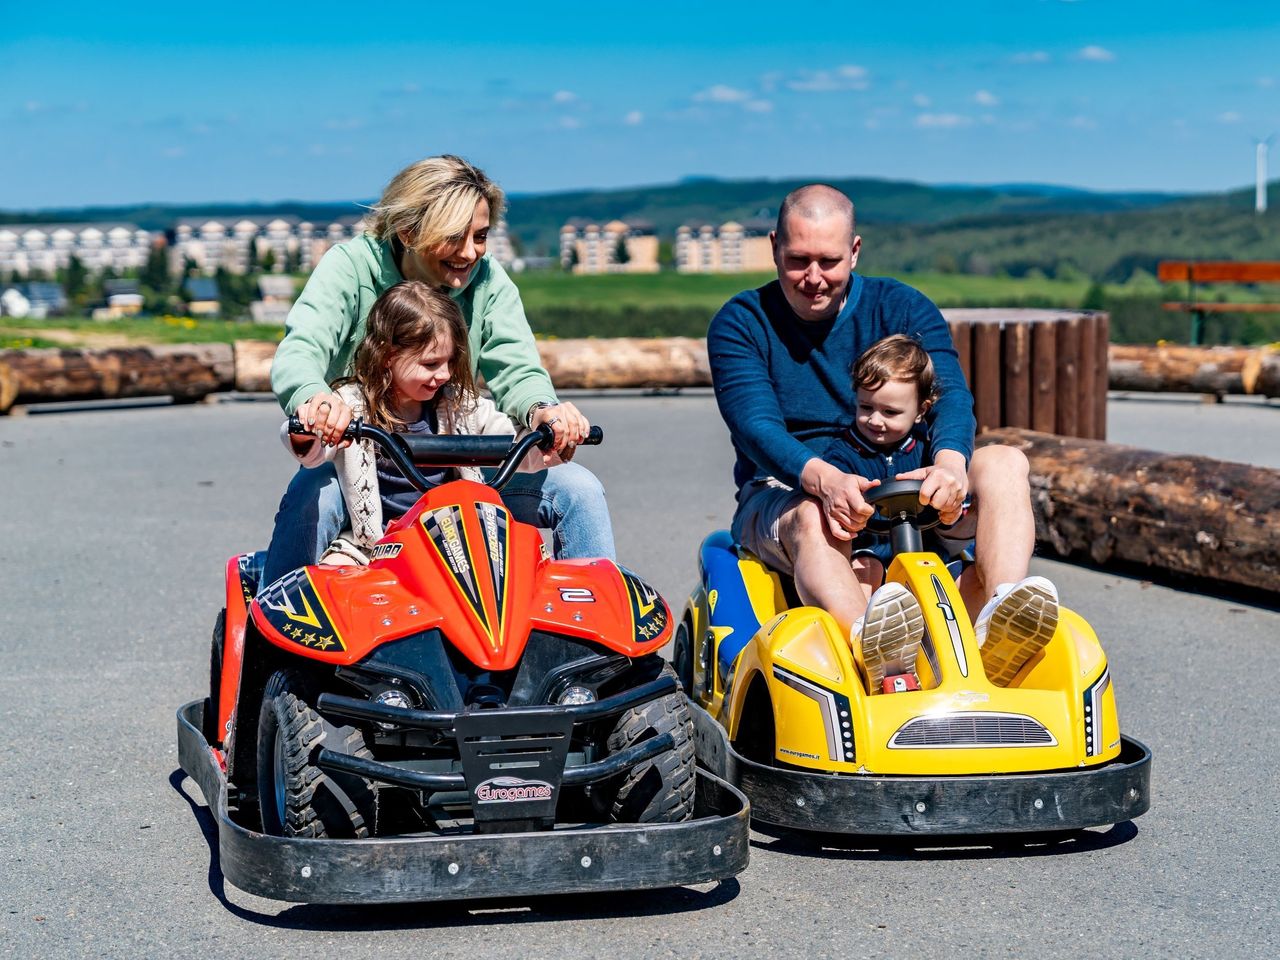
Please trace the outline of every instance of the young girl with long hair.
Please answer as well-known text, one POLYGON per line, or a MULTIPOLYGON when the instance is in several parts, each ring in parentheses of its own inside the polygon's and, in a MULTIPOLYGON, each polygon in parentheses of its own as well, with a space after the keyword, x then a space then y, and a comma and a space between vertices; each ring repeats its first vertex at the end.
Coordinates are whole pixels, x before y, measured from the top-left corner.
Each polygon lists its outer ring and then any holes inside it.
MULTIPOLYGON (((365 336, 356 349, 352 375, 334 383, 335 394, 366 422, 389 431, 425 434, 514 434, 513 424, 490 400, 478 394, 471 370, 466 325, 459 307, 446 293, 428 283, 409 280, 389 288, 374 304, 368 316, 365 336)), ((368 563, 368 549, 382 537, 386 524, 407 512, 422 495, 370 441, 345 446, 323 442, 317 436, 288 434, 286 425, 281 436, 304 468, 334 462, 350 525, 331 544, 319 562, 335 564, 368 563)), ((426 475, 435 485, 460 476, 478 481, 482 476, 476 468, 459 467, 426 475)), ((520 467, 528 472, 544 468, 544 455, 535 450, 520 467)))

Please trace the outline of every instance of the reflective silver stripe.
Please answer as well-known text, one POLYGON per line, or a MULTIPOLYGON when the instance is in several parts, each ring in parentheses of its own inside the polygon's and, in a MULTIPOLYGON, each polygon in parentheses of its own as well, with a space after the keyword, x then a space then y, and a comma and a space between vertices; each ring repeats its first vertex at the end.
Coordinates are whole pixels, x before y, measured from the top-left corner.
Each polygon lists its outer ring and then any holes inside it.
POLYGON ((1109 665, 1094 683, 1084 693, 1084 724, 1086 756, 1090 757, 1099 756, 1103 751, 1102 704, 1103 696, 1110 684, 1109 665))
POLYGON ((818 703, 823 718, 829 759, 840 762, 846 761, 837 706, 834 694, 829 690, 775 665, 773 674, 777 680, 818 703))
POLYGON ((930 575, 938 598, 937 605, 944 615, 952 644, 962 677, 968 677, 967 659, 955 614, 946 593, 945 588, 937 575, 930 575))

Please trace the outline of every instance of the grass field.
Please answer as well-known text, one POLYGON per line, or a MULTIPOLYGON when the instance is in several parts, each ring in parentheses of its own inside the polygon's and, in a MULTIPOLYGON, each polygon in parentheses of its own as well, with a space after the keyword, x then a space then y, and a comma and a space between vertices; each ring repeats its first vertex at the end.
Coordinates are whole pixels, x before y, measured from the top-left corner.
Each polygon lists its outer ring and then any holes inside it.
MULTIPOLYGON (((515 279, 529 314, 545 309, 571 307, 607 310, 626 306, 651 309, 665 307, 700 308, 709 311, 708 317, 735 293, 764 284, 774 278, 772 273, 707 275, 667 272, 655 274, 577 276, 563 273, 543 272, 517 275, 515 279)), ((989 277, 955 274, 919 273, 897 278, 921 290, 941 306, 977 305, 1004 306, 1030 302, 1077 307, 1089 286, 1088 280, 1072 281, 1048 279, 989 277)))

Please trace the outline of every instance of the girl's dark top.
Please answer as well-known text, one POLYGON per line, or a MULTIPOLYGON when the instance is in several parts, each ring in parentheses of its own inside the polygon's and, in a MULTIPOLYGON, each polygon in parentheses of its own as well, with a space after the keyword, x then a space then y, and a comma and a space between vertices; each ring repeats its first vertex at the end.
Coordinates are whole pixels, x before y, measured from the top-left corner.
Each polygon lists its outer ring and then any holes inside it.
MULTIPOLYGON (((400 472, 394 463, 379 453, 376 464, 377 475, 384 522, 389 522, 402 516, 411 509, 422 495, 400 472)), ((404 427, 401 432, 432 435, 438 431, 438 420, 433 406, 425 406, 422 418, 404 427)), ((424 475, 433 487, 441 484, 450 479, 451 470, 440 471, 424 475)))

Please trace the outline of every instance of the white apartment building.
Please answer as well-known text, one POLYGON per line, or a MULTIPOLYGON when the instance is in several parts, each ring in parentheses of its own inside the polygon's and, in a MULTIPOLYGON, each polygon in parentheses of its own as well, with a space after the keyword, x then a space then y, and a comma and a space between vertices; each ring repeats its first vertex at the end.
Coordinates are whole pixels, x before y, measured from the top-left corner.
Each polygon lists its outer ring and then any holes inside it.
POLYGON ((752 220, 745 223, 730 221, 718 226, 707 224, 688 224, 678 227, 674 253, 678 272, 689 273, 719 273, 766 272, 774 269, 771 246, 768 237, 774 225, 770 220, 752 220))
MULTIPOLYGON (((171 255, 171 268, 177 273, 187 257, 193 260, 203 274, 212 275, 221 267, 232 273, 245 273, 248 266, 250 241, 256 245, 257 263, 262 263, 268 251, 273 252, 275 273, 283 272, 291 255, 296 254, 300 272, 309 273, 329 248, 364 233, 367 223, 362 215, 340 217, 326 223, 315 223, 290 215, 276 217, 206 218, 181 218, 175 224, 175 241, 171 255)), ((489 232, 488 253, 508 268, 514 257, 505 221, 501 221, 489 232)))
POLYGON ((282 272, 295 254, 300 272, 310 272, 329 247, 359 235, 365 228, 365 219, 359 215, 343 216, 326 223, 315 223, 290 215, 273 217, 181 218, 174 225, 175 240, 171 254, 171 269, 177 273, 189 257, 203 274, 212 275, 220 268, 240 275, 248 270, 250 243, 254 244, 257 263, 261 264, 269 251, 274 257, 274 272, 282 272))
POLYGON ((658 273, 658 239, 651 224, 638 221, 625 222, 617 219, 602 225, 574 218, 563 226, 560 235, 560 258, 562 267, 578 274, 615 273, 658 273), (619 262, 618 249, 620 240, 627 255, 626 262, 619 262))
POLYGON ((73 254, 89 271, 99 271, 105 268, 116 270, 139 268, 145 265, 157 235, 129 223, 58 223, 52 224, 18 224, 0 225, 0 272, 25 277, 35 270, 51 276, 55 270, 66 268, 73 254))

